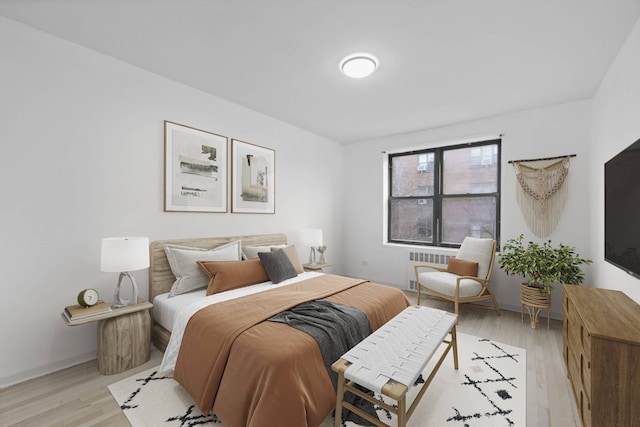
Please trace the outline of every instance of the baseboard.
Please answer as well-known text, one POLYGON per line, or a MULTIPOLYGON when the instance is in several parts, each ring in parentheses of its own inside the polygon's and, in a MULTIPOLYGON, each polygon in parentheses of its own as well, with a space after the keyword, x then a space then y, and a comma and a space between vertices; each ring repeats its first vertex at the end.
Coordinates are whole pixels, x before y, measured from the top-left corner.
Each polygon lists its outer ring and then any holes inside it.
POLYGON ((87 353, 52 364, 37 368, 28 370, 23 372, 6 377, 0 378, 0 390, 36 378, 74 366, 97 358, 95 351, 87 353))

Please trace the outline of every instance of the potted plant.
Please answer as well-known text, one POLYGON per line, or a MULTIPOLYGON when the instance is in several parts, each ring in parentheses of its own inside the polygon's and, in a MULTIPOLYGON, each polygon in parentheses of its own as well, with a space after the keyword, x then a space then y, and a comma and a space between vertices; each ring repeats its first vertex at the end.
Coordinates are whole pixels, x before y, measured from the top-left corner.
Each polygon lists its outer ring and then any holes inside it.
POLYGON ((586 264, 591 264, 592 260, 584 259, 577 253, 575 248, 561 244, 556 247, 552 246, 551 241, 540 244, 531 241, 526 244, 522 241, 525 237, 521 234, 518 238, 508 240, 504 245, 498 257, 498 262, 501 268, 509 275, 518 275, 529 279, 521 285, 521 302, 523 306, 522 314, 524 318, 524 306, 527 306, 531 317, 532 327, 535 327, 540 311, 544 309, 549 310, 551 303, 551 294, 554 284, 570 284, 579 285, 584 279, 584 273, 579 266, 586 264))
POLYGON ((317 250, 320 254, 319 264, 324 264, 325 262, 324 254, 327 248, 327 247, 323 245, 324 246, 319 246, 318 245, 317 250))

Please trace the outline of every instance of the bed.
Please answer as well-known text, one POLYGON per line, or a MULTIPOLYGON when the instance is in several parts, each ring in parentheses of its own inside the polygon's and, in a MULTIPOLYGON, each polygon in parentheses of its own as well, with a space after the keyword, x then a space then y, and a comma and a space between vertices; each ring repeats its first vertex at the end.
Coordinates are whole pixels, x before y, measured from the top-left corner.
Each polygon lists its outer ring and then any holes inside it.
POLYGON ((166 240, 153 242, 150 247, 151 262, 149 281, 149 296, 154 303, 152 337, 153 344, 165 353, 162 366, 170 365, 174 377, 187 391, 203 413, 213 412, 228 427, 266 427, 276 425, 283 427, 317 427, 334 409, 336 396, 317 342, 310 336, 285 324, 264 320, 301 302, 321 299, 358 308, 367 314, 372 330, 376 329, 411 304, 401 290, 361 280, 326 274, 305 272, 275 285, 268 281, 206 297, 202 289, 171 298, 165 298, 175 280, 164 249, 166 245, 204 249, 211 249, 240 240, 242 248, 285 246, 288 240, 283 233, 212 238, 166 240), (173 353, 175 361, 167 363, 173 353))

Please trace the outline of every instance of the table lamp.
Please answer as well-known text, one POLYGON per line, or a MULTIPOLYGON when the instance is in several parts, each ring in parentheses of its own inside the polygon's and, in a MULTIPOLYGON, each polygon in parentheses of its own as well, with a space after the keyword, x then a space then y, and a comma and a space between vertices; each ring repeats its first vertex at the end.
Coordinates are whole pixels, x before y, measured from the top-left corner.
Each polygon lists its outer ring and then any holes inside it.
POLYGON ((116 237, 102 239, 101 262, 101 271, 106 272, 120 272, 117 286, 114 292, 114 302, 116 307, 121 307, 138 303, 138 289, 134 278, 130 272, 133 271, 148 268, 150 264, 149 255, 149 239, 145 237, 116 237), (123 281, 125 277, 130 279, 132 290, 132 294, 130 299, 123 299, 120 294, 123 281))
POLYGON ((310 246, 311 250, 310 251, 309 264, 316 264, 316 260, 315 247, 322 246, 323 244, 323 238, 322 229, 306 229, 302 231, 302 243, 307 246, 310 246))

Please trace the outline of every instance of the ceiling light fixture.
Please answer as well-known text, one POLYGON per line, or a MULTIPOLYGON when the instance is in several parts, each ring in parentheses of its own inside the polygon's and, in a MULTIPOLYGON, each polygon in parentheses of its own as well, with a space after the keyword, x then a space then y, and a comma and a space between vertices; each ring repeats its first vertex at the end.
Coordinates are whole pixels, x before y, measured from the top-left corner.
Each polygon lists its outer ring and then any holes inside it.
POLYGON ((354 78, 362 78, 368 76, 376 70, 378 65, 378 60, 372 55, 364 53, 356 53, 358 54, 353 54, 346 57, 340 62, 340 68, 343 73, 349 77, 354 78))

